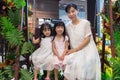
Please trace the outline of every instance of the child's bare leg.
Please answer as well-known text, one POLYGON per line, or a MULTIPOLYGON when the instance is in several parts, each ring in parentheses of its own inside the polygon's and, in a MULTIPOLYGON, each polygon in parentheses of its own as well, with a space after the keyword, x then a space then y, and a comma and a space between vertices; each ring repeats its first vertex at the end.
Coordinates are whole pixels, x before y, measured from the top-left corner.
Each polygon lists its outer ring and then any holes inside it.
POLYGON ((36 67, 34 67, 34 80, 38 80, 37 77, 38 72, 38 68, 36 67))
POLYGON ((58 80, 58 70, 56 69, 54 69, 54 76, 55 80, 58 80))
POLYGON ((50 71, 48 69, 46 78, 50 78, 50 71))
POLYGON ((65 78, 64 76, 64 80, 68 80, 65 78))

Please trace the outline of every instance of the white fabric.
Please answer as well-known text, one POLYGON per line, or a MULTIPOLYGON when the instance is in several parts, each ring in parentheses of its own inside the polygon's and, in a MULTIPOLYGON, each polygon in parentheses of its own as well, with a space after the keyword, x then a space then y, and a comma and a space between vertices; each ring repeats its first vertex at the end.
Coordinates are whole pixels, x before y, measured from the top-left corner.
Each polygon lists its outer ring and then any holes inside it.
POLYGON ((82 42, 85 38, 86 37, 89 35, 91 35, 91 37, 90 41, 87 46, 77 52, 71 54, 66 56, 64 62, 66 63, 66 67, 64 72, 64 76, 69 80, 77 80, 75 79, 80 80, 101 80, 101 68, 99 55, 97 50, 96 46, 92 37, 92 35, 90 27, 90 23, 86 20, 82 19, 79 24, 75 25, 74 26, 71 22, 66 25, 66 27, 68 34, 70 38, 70 44, 71 48, 75 48, 82 43, 82 42))
POLYGON ((35 66, 43 70, 52 70, 54 68, 53 65, 53 57, 52 44, 52 37, 45 37, 47 38, 42 38, 41 41, 40 48, 39 48, 33 52, 31 56, 30 56, 34 65, 35 66))

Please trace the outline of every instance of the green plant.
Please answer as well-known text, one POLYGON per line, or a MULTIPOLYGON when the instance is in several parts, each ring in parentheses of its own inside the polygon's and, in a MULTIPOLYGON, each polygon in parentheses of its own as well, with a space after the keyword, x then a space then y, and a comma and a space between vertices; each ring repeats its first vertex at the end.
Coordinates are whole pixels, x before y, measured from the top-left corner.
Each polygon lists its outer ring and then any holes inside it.
MULTIPOLYGON (((104 2, 105 2, 103 11, 102 12, 102 16, 101 14, 103 21, 103 26, 104 28, 103 33, 107 36, 109 35, 112 40, 111 40, 111 45, 112 43, 111 49, 112 52, 114 46, 114 49, 115 47, 114 55, 116 52, 116 54, 115 58, 110 58, 110 60, 108 60, 111 65, 110 65, 112 69, 112 80, 120 80, 120 76, 119 78, 120 74, 120 19, 119 21, 120 17, 120 0, 116 0, 118 1, 112 3, 112 13, 110 13, 110 9, 109 11, 110 7, 109 0, 105 0, 104 2), (110 23, 110 19, 111 19, 113 20, 112 25, 111 27, 110 23), (112 34, 110 34, 110 30, 111 31, 114 33, 112 34), (112 14, 112 18, 110 18, 110 14, 112 14), (113 42, 112 41, 113 39, 114 41, 114 45, 112 44, 113 42), (113 31, 111 29, 112 26, 113 30, 113 31), (113 37, 110 36, 114 35, 113 36, 113 37)), ((103 79, 104 78, 103 80, 107 80, 107 77, 106 79, 103 77, 107 75, 107 72, 104 72, 106 73, 102 74, 103 79)))
POLYGON ((117 58, 111 58, 111 64, 113 71, 113 80, 120 80, 120 57, 115 57, 117 58))
POLYGON ((120 32, 118 28, 117 27, 114 31, 113 36, 114 34, 114 43, 117 55, 118 56, 120 57, 120 32))
POLYGON ((33 79, 33 75, 31 71, 30 73, 29 71, 25 69, 21 69, 20 72, 21 75, 20 80, 32 80, 33 79))
POLYGON ((12 71, 12 66, 7 66, 3 69, 4 70, 0 69, 0 80, 9 80, 13 78, 14 74, 13 69, 12 71))
POLYGON ((20 10, 16 8, 14 9, 16 10, 12 10, 12 9, 8 11, 8 16, 12 24, 16 27, 18 26, 19 23, 20 25, 20 13, 19 15, 20 11, 20 10))
MULTIPOLYGON (((34 49, 34 48, 31 43, 25 41, 25 39, 23 35, 23 32, 19 30, 16 28, 15 27, 11 22, 9 18, 5 17, 1 17, 0 20, 1 26, 0 26, 2 30, 2 32, 1 33, 8 42, 9 44, 9 46, 12 50, 14 47, 15 51, 15 55, 18 63, 19 63, 19 58, 17 58, 21 55, 25 55, 29 53, 32 53, 34 49)), ((18 68, 17 67, 19 68, 20 67, 18 66, 14 68, 18 68)), ((24 75, 20 76, 23 77, 23 76, 24 75)))
POLYGON ((111 59, 112 64, 111 62, 111 64, 113 69, 113 79, 116 80, 120 80, 120 34, 118 26, 114 31, 113 35, 114 33, 114 40, 115 38, 114 43, 116 51, 116 55, 117 53, 116 57, 111 59))

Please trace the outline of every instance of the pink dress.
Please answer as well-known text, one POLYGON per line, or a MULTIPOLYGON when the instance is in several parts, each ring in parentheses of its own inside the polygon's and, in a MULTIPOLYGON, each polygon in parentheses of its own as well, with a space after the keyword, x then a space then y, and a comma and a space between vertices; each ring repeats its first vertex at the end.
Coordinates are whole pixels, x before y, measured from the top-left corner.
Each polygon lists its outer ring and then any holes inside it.
MULTIPOLYGON (((68 39, 67 35, 66 37, 65 35, 65 41, 63 37, 61 40, 56 39, 58 38, 56 37, 55 36, 54 43, 55 41, 55 46, 59 55, 61 56, 63 54, 65 47, 65 43, 68 39)), ((62 61, 61 61, 56 57, 58 56, 54 55, 54 67, 57 69, 61 69, 62 68, 63 70, 63 65, 66 65, 62 63, 64 62, 62 61)))

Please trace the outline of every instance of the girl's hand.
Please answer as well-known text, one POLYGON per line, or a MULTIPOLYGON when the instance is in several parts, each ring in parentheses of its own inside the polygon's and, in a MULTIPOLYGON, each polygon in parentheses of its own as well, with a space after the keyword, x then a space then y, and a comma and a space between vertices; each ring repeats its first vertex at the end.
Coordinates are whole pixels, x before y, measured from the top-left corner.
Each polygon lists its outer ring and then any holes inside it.
POLYGON ((64 59, 64 55, 62 55, 61 58, 62 62, 64 59))
POLYGON ((62 60, 61 56, 57 56, 58 58, 58 60, 62 61, 62 60))

